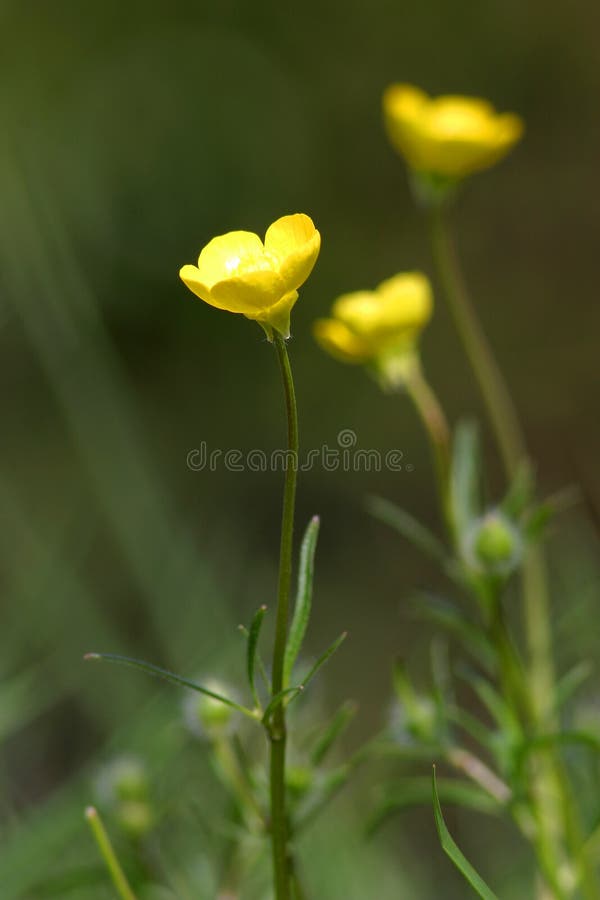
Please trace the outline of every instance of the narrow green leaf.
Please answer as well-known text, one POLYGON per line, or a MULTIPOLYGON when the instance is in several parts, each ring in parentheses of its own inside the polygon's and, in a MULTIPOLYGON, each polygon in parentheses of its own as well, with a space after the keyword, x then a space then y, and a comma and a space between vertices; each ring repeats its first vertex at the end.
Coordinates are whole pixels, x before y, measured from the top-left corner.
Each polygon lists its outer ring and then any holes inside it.
POLYGON ((85 815, 101 855, 105 863, 116 891, 122 900, 136 900, 136 896, 133 892, 125 874, 116 855, 108 834, 95 807, 91 806, 85 810, 85 815))
POLYGON ((580 504, 582 499, 581 487, 575 485, 570 485, 548 497, 540 503, 527 510, 523 517, 523 531, 526 538, 531 541, 537 540, 543 537, 551 521, 557 516, 580 504))
POLYGON ((266 708, 262 717, 262 722, 267 728, 274 712, 281 703, 285 702, 287 698, 292 699, 296 695, 304 690, 304 685, 299 685, 297 686, 284 689, 276 694, 271 700, 266 708))
POLYGON ((247 674, 251 692, 256 706, 259 710, 261 705, 255 683, 255 671, 258 642, 264 617, 267 610, 267 606, 263 605, 257 611, 254 616, 248 633, 247 648, 247 674))
POLYGON ((348 633, 344 631, 327 649, 318 659, 303 680, 303 688, 309 683, 319 670, 339 648, 346 638, 348 633))
POLYGON ((453 839, 448 830, 443 817, 437 789, 435 767, 434 765, 432 776, 432 789, 435 821, 442 848, 463 876, 482 900, 498 900, 497 896, 493 893, 466 858, 453 839))
POLYGON ((292 622, 290 628, 286 648, 284 662, 284 675, 283 682, 286 686, 291 679, 293 667, 300 651, 309 621, 312 603, 314 560, 320 524, 319 516, 313 516, 307 527, 301 545, 297 591, 292 622))
POLYGON ((448 555, 444 546, 433 533, 408 512, 402 508, 383 498, 373 496, 367 499, 367 507, 370 513, 376 518, 395 529, 399 534, 414 545, 427 556, 440 564, 445 571, 449 562, 448 555))
MULTIPOLYGON (((391 785, 386 791, 385 797, 374 813, 367 826, 368 833, 373 834, 392 815, 417 807, 431 804, 431 782, 429 776, 415 776, 407 779, 403 782, 391 785)), ((444 803, 492 815, 497 814, 500 808, 497 802, 480 788, 467 780, 454 778, 439 779, 438 786, 439 793, 444 803)))
POLYGON ((523 527, 523 532, 528 541, 534 541, 540 539, 544 534, 554 514, 554 510, 548 503, 541 503, 532 509, 526 518, 523 527))
POLYGON ((501 732, 506 736, 510 735, 514 738, 520 738, 523 733, 517 717, 511 708, 491 682, 481 677, 471 669, 467 667, 458 667, 457 673, 471 687, 497 724, 501 732))
POLYGON ((84 660, 89 661, 102 660, 112 662, 139 669, 149 674, 176 685, 194 690, 220 702, 257 721, 257 717, 254 712, 222 695, 218 694, 176 674, 147 662, 116 654, 91 652, 84 655, 84 660))
MULTIPOLYGON (((255 656, 255 664, 260 674, 267 692, 271 692, 271 683, 263 660, 259 650, 257 648, 255 656)), ((238 629, 245 637, 248 641, 250 634, 248 628, 242 624, 238 625, 238 629)))
POLYGON ((533 501, 534 497, 535 483, 534 474, 531 465, 527 460, 518 465, 517 469, 507 492, 500 505, 500 507, 506 515, 517 521, 533 501))
POLYGON ((496 661, 496 654, 491 644, 481 629, 471 623, 462 613, 459 608, 447 600, 424 593, 420 593, 413 601, 413 608, 418 616, 443 628, 455 636, 472 655, 484 668, 488 672, 493 671, 496 661))
POLYGON ((579 688, 592 674, 594 669, 593 665, 588 659, 577 664, 558 680, 555 687, 555 706, 556 710, 560 710, 579 688))
POLYGON ((469 735, 478 743, 490 752, 495 753, 496 749, 496 741, 494 733, 482 723, 479 719, 457 706, 447 706, 445 712, 448 719, 460 727, 465 733, 469 735))
POLYGON ((311 755, 311 761, 313 766, 318 766, 322 763, 333 744, 346 728, 355 715, 357 710, 356 704, 351 701, 346 701, 339 709, 315 745, 311 755))
POLYGON ((479 515, 480 499, 480 451, 478 430, 475 423, 463 421, 458 424, 455 432, 451 473, 451 502, 457 536, 461 538, 466 534, 471 524, 479 515))

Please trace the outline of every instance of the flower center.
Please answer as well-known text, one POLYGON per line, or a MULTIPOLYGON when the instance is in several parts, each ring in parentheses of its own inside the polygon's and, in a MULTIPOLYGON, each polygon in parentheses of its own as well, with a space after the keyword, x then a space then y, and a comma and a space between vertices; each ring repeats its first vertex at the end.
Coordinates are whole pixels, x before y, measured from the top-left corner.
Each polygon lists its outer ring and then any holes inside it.
POLYGON ((271 254, 265 251, 261 254, 252 254, 241 256, 236 254, 229 257, 225 260, 225 267, 227 274, 234 277, 259 271, 272 271, 276 269, 279 261, 271 254))

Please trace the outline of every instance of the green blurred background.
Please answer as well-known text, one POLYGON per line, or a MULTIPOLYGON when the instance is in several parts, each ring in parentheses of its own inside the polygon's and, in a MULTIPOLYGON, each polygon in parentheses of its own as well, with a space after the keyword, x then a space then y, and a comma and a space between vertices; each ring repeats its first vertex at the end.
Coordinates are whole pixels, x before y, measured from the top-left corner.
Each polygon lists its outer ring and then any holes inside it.
MULTIPOLYGON (((274 354, 253 322, 208 308, 185 290, 176 273, 214 235, 237 227, 262 232, 277 216, 298 210, 311 214, 322 234, 322 255, 294 310, 291 352, 297 383, 303 447, 335 446, 340 429, 355 430, 362 448, 401 449, 410 470, 400 473, 308 471, 300 479, 298 524, 317 511, 323 516, 310 647, 317 651, 345 626, 351 636, 322 685, 324 704, 352 695, 362 704, 350 745, 376 729, 387 713, 391 661, 399 653, 424 672, 429 630, 411 621, 406 603, 415 586, 438 586, 439 578, 422 558, 364 512, 367 492, 392 497, 435 528, 436 510, 426 443, 409 402, 382 396, 361 371, 337 365, 316 348, 309 327, 339 293, 371 286, 402 269, 432 270, 423 223, 410 198, 404 167, 385 141, 379 112, 382 89, 392 81, 411 81, 432 92, 480 94, 526 118, 527 136, 505 163, 469 182, 454 213, 458 241, 474 295, 520 409, 544 494, 579 481, 593 511, 600 495, 598 388, 599 68, 600 6, 591 2, 389 2, 158 2, 4 0, 0 5, 0 350, 3 366, 0 487, 2 599, 0 721, 6 852, 4 897, 43 896, 31 883, 31 860, 59 872, 55 853, 81 840, 77 860, 89 852, 79 813, 95 763, 112 750, 146 746, 157 704, 174 702, 173 694, 133 673, 83 665, 80 657, 90 648, 132 653, 187 673, 211 671, 235 677, 241 652, 235 625, 274 594, 281 485, 279 473, 191 472, 185 458, 203 441, 213 448, 272 449, 283 441, 282 401, 274 354), (65 837, 47 810, 74 786, 76 801, 64 800, 65 837)), ((598 571, 593 519, 583 505, 558 524, 553 538, 552 573, 560 663, 598 653, 598 571)), ((419 896, 465 896, 437 848, 429 810, 385 832, 390 883, 377 896, 392 897, 403 867, 424 882, 419 896)), ((481 412, 476 390, 441 300, 423 342, 424 364, 452 418, 481 412)), ((472 856, 485 856, 487 829, 462 817, 455 824, 472 856)), ((325 876, 314 896, 367 897, 356 885, 343 889, 325 876)), ((502 487, 491 444, 487 438, 492 487, 502 487)), ((512 865, 487 862, 497 878, 509 878, 512 865)), ((494 832, 496 842, 511 841, 509 826, 494 832)), ((98 885, 80 896, 105 897, 98 885)))

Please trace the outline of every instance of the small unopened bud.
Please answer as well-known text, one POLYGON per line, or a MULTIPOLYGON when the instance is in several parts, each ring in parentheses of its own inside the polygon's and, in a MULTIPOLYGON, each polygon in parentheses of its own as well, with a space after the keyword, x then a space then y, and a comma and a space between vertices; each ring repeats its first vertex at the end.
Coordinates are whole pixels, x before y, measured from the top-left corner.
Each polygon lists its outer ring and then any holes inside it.
POLYGON ((416 695, 408 718, 408 727, 415 737, 426 742, 434 740, 436 736, 438 725, 438 713, 436 705, 430 697, 421 695, 416 695))
MULTIPOLYGON (((196 736, 210 739, 227 734, 230 730, 234 716, 234 709, 226 704, 210 696, 194 692, 186 697, 184 703, 184 718, 189 728, 196 736)), ((213 679, 204 679, 201 684, 209 690, 234 699, 230 688, 226 685, 213 679)))
POLYGON ((98 798, 107 805, 111 805, 120 802, 145 800, 148 795, 149 784, 145 767, 142 761, 136 757, 130 756, 122 756, 114 759, 108 763, 101 769, 96 782, 98 798))
POLYGON ((149 832, 152 828, 155 822, 153 811, 149 803, 144 801, 137 801, 131 800, 120 803, 116 809, 116 818, 123 830, 133 837, 139 837, 149 832))
POLYGON ((313 773, 311 769, 305 766, 295 766, 291 765, 286 772, 286 784, 291 794, 298 798, 304 795, 312 786, 314 779, 313 773))
POLYGON ((393 705, 390 716, 390 726, 396 740, 403 744, 417 741, 421 743, 433 743, 438 741, 440 737, 440 726, 439 713, 435 703, 429 696, 413 693, 409 703, 400 700, 393 705))
POLYGON ((501 512, 495 510, 487 513, 475 523, 467 542, 467 560, 476 569, 492 574, 507 575, 515 569, 521 559, 522 551, 522 539, 517 529, 511 521, 501 512))
POLYGON ((150 831, 155 823, 155 816, 149 798, 150 788, 146 769, 142 761, 135 757, 123 756, 115 759, 105 765, 99 774, 96 783, 96 792, 99 802, 120 826, 126 832, 132 837, 140 837, 150 831))

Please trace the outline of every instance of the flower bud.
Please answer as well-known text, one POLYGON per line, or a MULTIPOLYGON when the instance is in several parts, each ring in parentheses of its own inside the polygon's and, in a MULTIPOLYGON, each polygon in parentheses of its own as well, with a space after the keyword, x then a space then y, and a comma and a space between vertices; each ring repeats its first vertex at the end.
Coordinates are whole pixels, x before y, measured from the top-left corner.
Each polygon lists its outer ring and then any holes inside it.
POLYGON ((306 766, 292 765, 286 771, 286 784, 288 789, 293 796, 298 798, 304 795, 311 788, 314 778, 312 770, 306 766))
POLYGON ((142 801, 129 800, 119 804, 116 809, 116 818, 123 830, 133 837, 140 837, 149 832, 153 827, 155 820, 153 810, 148 802, 142 801))
POLYGON ((475 523, 467 542, 467 554, 468 562, 476 569, 492 574, 507 575, 515 569, 521 559, 522 551, 522 539, 514 524, 501 512, 494 510, 487 513, 475 523))
MULTIPOLYGON (((189 729, 197 736, 210 740, 228 733, 234 720, 234 711, 231 707, 212 697, 195 692, 189 694, 184 700, 184 718, 189 729)), ((203 680, 204 686, 209 690, 228 697, 232 697, 232 691, 228 686, 214 679, 203 680)))
POLYGON ((114 759, 104 766, 100 772, 97 781, 97 792, 101 800, 106 804, 113 804, 121 802, 145 800, 148 795, 149 784, 145 767, 142 761, 136 757, 130 756, 123 756, 114 759))
POLYGON ((428 742, 433 740, 437 737, 438 723, 438 711, 435 703, 430 697, 421 695, 416 695, 408 719, 408 726, 413 735, 420 740, 428 742))
POLYGON ((402 744, 417 742, 422 743, 437 743, 440 739, 440 720, 439 711, 433 699, 425 695, 412 692, 410 699, 401 699, 393 705, 390 716, 390 726, 396 740, 402 744))
POLYGON ((100 772, 96 782, 96 792, 99 803, 105 807, 124 830, 132 837, 138 838, 147 833, 155 824, 155 816, 149 799, 150 787, 145 764, 139 759, 131 756, 123 756, 110 761, 100 772))

